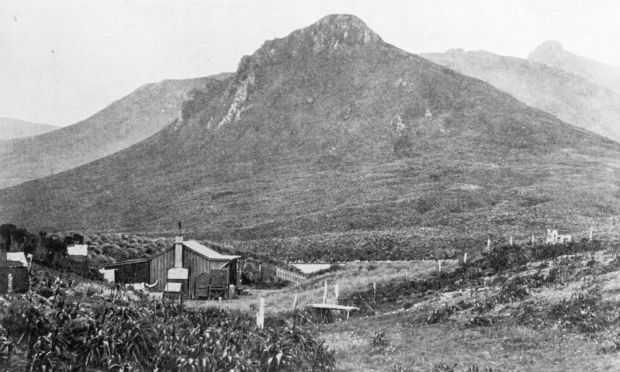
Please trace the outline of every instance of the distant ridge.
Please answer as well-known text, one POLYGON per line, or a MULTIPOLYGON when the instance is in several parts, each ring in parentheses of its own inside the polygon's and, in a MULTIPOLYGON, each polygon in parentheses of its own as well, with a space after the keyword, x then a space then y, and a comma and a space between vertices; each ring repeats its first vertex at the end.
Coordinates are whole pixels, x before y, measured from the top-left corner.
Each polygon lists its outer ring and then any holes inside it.
POLYGON ((556 41, 546 41, 534 49, 528 57, 528 60, 544 64, 557 69, 584 77, 595 83, 613 90, 620 95, 620 67, 614 66, 600 62, 566 51, 560 43, 556 41))
POLYGON ((151 136, 164 126, 180 116, 182 102, 189 97, 190 90, 199 89, 208 89, 210 82, 224 78, 226 74, 210 78, 203 78, 183 80, 168 80, 143 86, 127 96, 120 99, 88 118, 78 123, 36 136, 0 142, 0 181, 0 188, 17 184, 64 171, 114 153, 151 136))
POLYGON ((34 123, 12 118, 0 117, 0 141, 4 141, 12 139, 27 137, 45 133, 59 128, 52 125, 34 123))
MULTIPOLYGON (((521 101, 551 114, 567 122, 620 142, 620 94, 604 86, 599 85, 585 77, 537 62, 512 57, 502 56, 483 51, 466 51, 458 49, 451 49, 444 53, 430 53, 421 55, 436 63, 443 65, 461 73, 483 80, 512 95, 521 101)), ((551 50, 561 50, 561 46, 555 43, 551 43, 544 48, 551 50)))

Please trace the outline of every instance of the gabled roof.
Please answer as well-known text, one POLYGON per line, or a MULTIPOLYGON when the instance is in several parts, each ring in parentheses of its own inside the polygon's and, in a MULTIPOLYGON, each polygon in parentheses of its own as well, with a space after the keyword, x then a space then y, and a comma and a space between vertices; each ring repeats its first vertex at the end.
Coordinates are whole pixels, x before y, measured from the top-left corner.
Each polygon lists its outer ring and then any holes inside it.
MULTIPOLYGON (((241 258, 241 256, 233 255, 223 255, 193 240, 183 241, 183 245, 187 248, 209 260, 224 261, 229 261, 241 258)), ((102 265, 103 268, 113 268, 124 265, 140 263, 149 261, 161 255, 174 249, 174 245, 169 248, 161 251, 147 258, 135 259, 102 265)))
POLYGON ((204 256, 209 259, 216 260, 232 260, 240 258, 242 256, 230 255, 223 255, 203 245, 198 242, 193 240, 183 241, 183 245, 191 250, 204 256))

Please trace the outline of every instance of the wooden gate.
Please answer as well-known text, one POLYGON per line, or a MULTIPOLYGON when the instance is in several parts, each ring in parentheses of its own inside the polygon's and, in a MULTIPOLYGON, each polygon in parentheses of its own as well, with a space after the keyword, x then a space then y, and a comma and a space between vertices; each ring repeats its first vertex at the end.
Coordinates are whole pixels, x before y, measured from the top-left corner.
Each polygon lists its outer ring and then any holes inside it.
POLYGON ((207 273, 203 273, 197 277, 195 284, 195 297, 198 298, 207 298, 209 294, 209 287, 210 281, 209 274, 207 273))
POLYGON ((228 267, 224 269, 213 269, 208 273, 203 273, 197 277, 195 287, 195 298, 209 298, 221 296, 223 298, 228 298, 229 282, 228 274, 229 275, 228 267))

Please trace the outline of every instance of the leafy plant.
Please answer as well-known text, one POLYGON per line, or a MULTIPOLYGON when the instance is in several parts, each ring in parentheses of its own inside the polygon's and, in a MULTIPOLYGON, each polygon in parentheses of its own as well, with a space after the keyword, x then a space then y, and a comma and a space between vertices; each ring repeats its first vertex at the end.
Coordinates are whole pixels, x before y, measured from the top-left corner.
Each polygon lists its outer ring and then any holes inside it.
MULTIPOLYGON (((96 369, 109 370, 207 371, 218 370, 269 371, 332 371, 335 363, 334 354, 302 327, 273 326, 262 329, 257 328, 253 318, 239 313, 228 313, 218 309, 208 309, 198 312, 189 311, 178 305, 170 304, 131 304, 126 306, 115 303, 89 307, 67 301, 62 296, 53 304, 35 304, 25 298, 14 302, 2 320, 10 337, 26 341, 29 368, 36 370, 96 369)), ((0 355, 13 344, 7 342, 6 347, 0 344, 0 355)))
POLYGON ((384 332, 380 332, 375 332, 375 333, 372 337, 370 343, 372 347, 385 347, 389 345, 390 343, 384 332))

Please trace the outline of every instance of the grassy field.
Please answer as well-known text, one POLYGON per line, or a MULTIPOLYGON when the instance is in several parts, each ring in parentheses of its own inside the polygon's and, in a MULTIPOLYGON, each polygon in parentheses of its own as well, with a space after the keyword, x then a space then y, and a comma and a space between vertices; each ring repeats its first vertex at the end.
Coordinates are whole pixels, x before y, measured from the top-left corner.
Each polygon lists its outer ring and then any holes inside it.
MULTIPOLYGON (((337 283, 341 291, 340 303, 348 304, 358 294, 367 292, 375 282, 378 289, 377 299, 369 300, 375 315, 368 316, 354 312, 349 320, 326 324, 312 320, 315 334, 336 352, 337 371, 613 371, 619 370, 620 334, 620 251, 614 247, 600 248, 593 244, 595 250, 524 263, 510 264, 498 272, 480 265, 480 258, 463 274, 452 275, 462 269, 462 263, 455 261, 443 261, 442 271, 448 280, 440 283, 444 287, 418 292, 406 283, 430 281, 438 277, 436 261, 398 262, 368 262, 348 263, 335 270, 312 277, 301 285, 273 291, 259 291, 235 301, 189 303, 191 307, 220 306, 229 309, 256 312, 259 297, 266 298, 267 316, 287 319, 291 324, 293 298, 297 294, 299 309, 322 300, 324 281, 329 285, 328 302, 334 302, 333 287, 337 283), (474 275, 477 266, 482 268, 481 276, 474 275)), ((587 244, 579 249, 589 249, 587 244)))
MULTIPOLYGON (((290 286, 282 290, 252 290, 246 295, 234 300, 214 301, 187 301, 187 306, 195 308, 202 308, 212 306, 220 307, 225 309, 246 311, 257 308, 260 296, 266 299, 266 315, 281 316, 292 312, 295 295, 297 298, 297 307, 300 309, 310 304, 322 302, 325 281, 328 283, 328 302, 334 303, 335 299, 334 286, 339 285, 339 297, 343 298, 352 293, 365 290, 374 283, 381 284, 388 283, 395 280, 404 280, 408 278, 420 278, 427 277, 437 270, 437 264, 433 261, 397 261, 393 262, 354 262, 342 264, 339 269, 323 274, 311 276, 308 281, 296 286, 290 286)), ((442 266, 446 271, 456 266, 456 261, 445 261, 442 266)))
MULTIPOLYGON (((300 324, 335 353, 336 369, 340 371, 567 371, 617 371, 620 364, 620 249, 611 243, 583 242, 552 246, 498 246, 485 255, 473 255, 466 265, 456 260, 442 260, 441 273, 435 260, 350 262, 309 277, 305 283, 276 290, 252 290, 236 299, 217 301, 185 301, 186 310, 207 311, 213 307, 254 318, 261 297, 266 299, 267 326, 289 328, 300 324), (352 311, 349 321, 337 316, 335 322, 327 323, 307 309, 308 305, 321 302, 326 281, 328 285, 327 303, 335 303, 334 286, 339 286, 339 304, 360 306, 360 311, 352 311), (292 306, 297 296, 295 314, 292 306)), ((59 276, 66 285, 60 285, 60 296, 82 302, 99 304, 114 301, 144 303, 143 297, 132 291, 115 292, 109 286, 91 282, 73 275, 65 278, 63 274, 37 266, 35 272, 37 293, 50 296, 43 287, 54 287, 54 277, 59 276)))
POLYGON ((535 330, 526 327, 503 324, 478 328, 467 328, 452 324, 427 325, 416 322, 414 314, 394 314, 386 316, 358 319, 322 326, 320 333, 329 347, 336 351, 339 371, 448 371, 452 370, 459 371, 484 371, 486 367, 496 371, 617 371, 620 367, 620 362, 617 354, 599 355, 600 341, 586 336, 553 329, 535 330), (373 341, 378 333, 385 333, 384 345, 372 346, 373 341))

